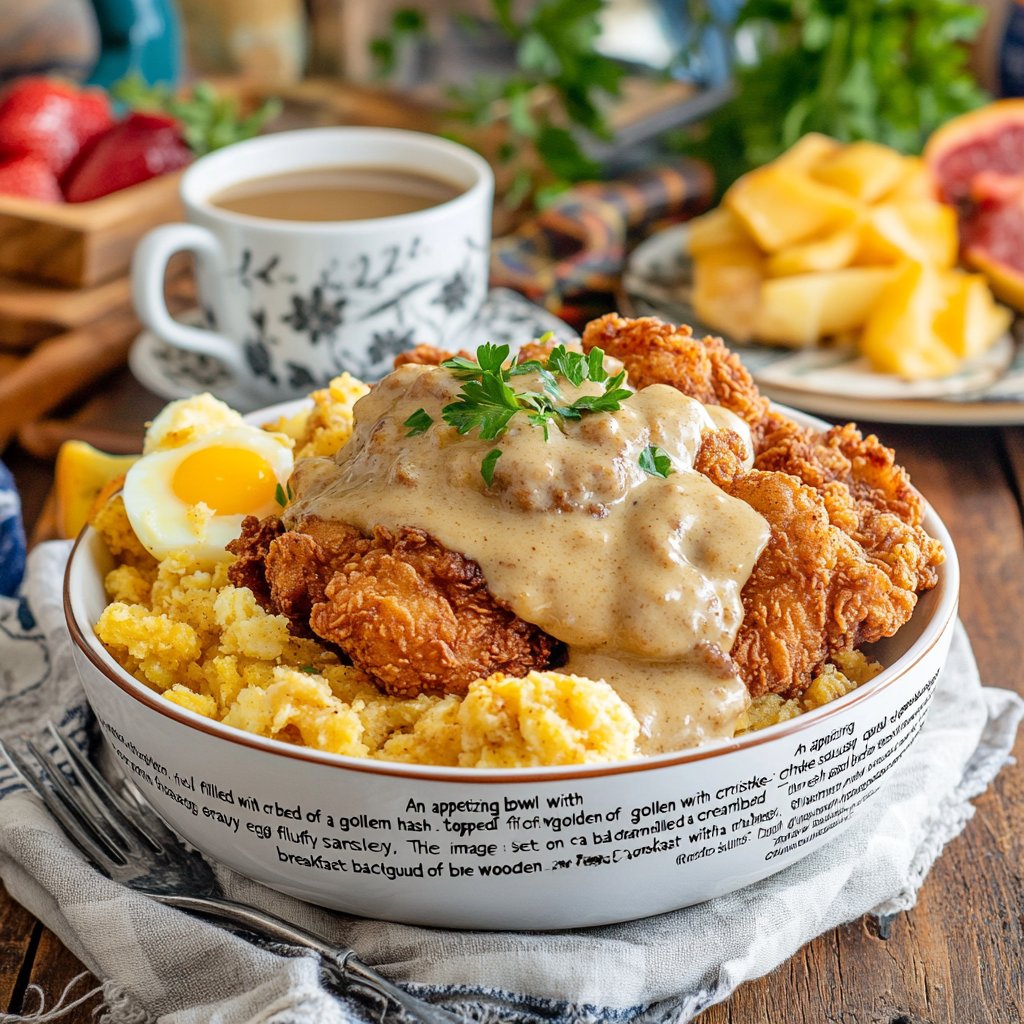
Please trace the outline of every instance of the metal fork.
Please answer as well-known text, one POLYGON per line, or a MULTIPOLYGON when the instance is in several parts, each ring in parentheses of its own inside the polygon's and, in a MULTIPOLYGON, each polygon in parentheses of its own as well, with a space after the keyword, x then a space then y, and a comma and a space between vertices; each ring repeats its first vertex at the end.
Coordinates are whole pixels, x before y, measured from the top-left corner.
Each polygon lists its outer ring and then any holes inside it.
POLYGON ((268 913, 222 898, 214 872, 198 853, 189 853, 157 816, 137 801, 134 805, 116 792, 72 742, 67 742, 50 721, 48 728, 71 770, 63 769, 29 737, 22 739, 39 768, 33 773, 25 759, 0 740, 0 752, 30 791, 39 798, 78 849, 105 875, 164 905, 227 922, 279 942, 304 947, 317 953, 328 976, 338 985, 363 988, 379 998, 393 1002, 410 1017, 426 1024, 464 1024, 462 1018, 407 993, 361 962, 352 948, 340 947, 268 913))

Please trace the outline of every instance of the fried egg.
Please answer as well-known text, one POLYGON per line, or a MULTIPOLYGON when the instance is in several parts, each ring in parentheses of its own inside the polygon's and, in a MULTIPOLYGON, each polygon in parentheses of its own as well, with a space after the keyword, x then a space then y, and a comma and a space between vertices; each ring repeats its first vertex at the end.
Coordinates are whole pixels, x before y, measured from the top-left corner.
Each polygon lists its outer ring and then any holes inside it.
POLYGON ((243 519, 250 514, 261 518, 282 510, 293 465, 292 439, 243 424, 222 429, 219 425, 179 446, 151 451, 136 462, 127 474, 123 490, 126 511, 132 527, 144 547, 159 560, 178 550, 187 550, 200 558, 225 559, 225 545, 239 536, 243 519))

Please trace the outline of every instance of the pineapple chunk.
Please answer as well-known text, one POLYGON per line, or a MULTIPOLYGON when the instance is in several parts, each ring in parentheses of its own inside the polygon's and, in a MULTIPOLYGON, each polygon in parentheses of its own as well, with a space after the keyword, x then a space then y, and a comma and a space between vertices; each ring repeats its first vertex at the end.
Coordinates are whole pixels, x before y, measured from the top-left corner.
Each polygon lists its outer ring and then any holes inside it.
POLYGON ((825 184, 837 188, 866 203, 873 203, 892 190, 905 174, 904 158, 893 149, 877 143, 860 141, 844 147, 839 151, 819 161, 810 171, 812 177, 825 184))
POLYGON ((795 347, 813 346, 820 338, 856 329, 865 323, 873 306, 892 276, 890 268, 849 268, 835 271, 787 276, 765 281, 761 289, 761 303, 754 335, 764 341, 795 347))
POLYGON ((803 136, 773 162, 776 167, 783 166, 796 171, 808 172, 824 159, 840 151, 843 147, 839 142, 828 136, 811 131, 803 136))
POLYGON ((903 200, 880 204, 870 209, 862 234, 861 246, 853 261, 859 265, 896 264, 906 259, 943 268, 951 268, 956 261, 958 249, 957 217, 954 208, 931 200, 903 200))
POLYGON ((850 225, 860 217, 862 205, 845 193, 815 181, 805 174, 784 165, 770 164, 740 178, 726 193, 723 201, 740 219, 762 249, 771 253, 850 225))
POLYGON ((903 157, 903 174, 890 193, 884 197, 885 201, 898 202, 906 200, 912 201, 923 200, 937 201, 937 192, 934 180, 923 160, 918 157, 903 157))
POLYGON ((894 373, 911 380, 936 378, 952 373, 957 369, 959 360, 935 330, 935 320, 946 304, 945 289, 940 274, 933 266, 907 261, 898 267, 891 281, 883 290, 868 319, 861 337, 860 350, 878 372, 894 373))
POLYGON ((996 304, 984 276, 952 270, 941 275, 941 283, 946 296, 946 304, 936 317, 934 323, 935 332, 956 356, 967 359, 987 351, 1007 330, 1012 319, 1012 312, 996 304))
POLYGON ((709 250, 694 259, 694 285, 691 302, 698 318, 710 327, 724 333, 734 340, 742 342, 751 339, 760 299, 760 289, 763 278, 763 258, 752 245, 709 250))
POLYGON ((748 247, 753 245, 752 239, 738 218, 727 207, 719 206, 713 210, 689 221, 688 247, 691 254, 698 255, 710 250, 737 246, 748 247))
POLYGON ((766 270, 769 276, 774 277, 841 269, 849 265, 860 246, 860 224, 833 233, 819 240, 785 248, 773 255, 766 263, 766 270))
POLYGON ((120 456, 105 453, 78 439, 63 442, 58 452, 55 468, 55 487, 58 529, 61 537, 69 539, 77 536, 85 524, 91 505, 106 485, 123 476, 140 456, 136 455, 120 456))

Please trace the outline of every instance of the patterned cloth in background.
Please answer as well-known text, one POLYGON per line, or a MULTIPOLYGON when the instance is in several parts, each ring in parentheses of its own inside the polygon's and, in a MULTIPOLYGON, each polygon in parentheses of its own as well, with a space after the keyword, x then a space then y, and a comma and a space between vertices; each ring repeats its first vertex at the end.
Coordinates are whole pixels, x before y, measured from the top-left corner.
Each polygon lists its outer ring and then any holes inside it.
POLYGON ((714 180, 710 168, 701 161, 679 157, 616 181, 585 182, 558 196, 545 210, 509 235, 493 240, 491 259, 491 286, 515 289, 579 329, 588 321, 614 308, 616 292, 629 245, 668 223, 686 220, 706 210, 714 196, 714 180))
POLYGON ((22 521, 20 499, 12 475, 4 464, 0 461, 0 595, 10 597, 16 594, 24 573, 26 558, 26 540, 22 521))

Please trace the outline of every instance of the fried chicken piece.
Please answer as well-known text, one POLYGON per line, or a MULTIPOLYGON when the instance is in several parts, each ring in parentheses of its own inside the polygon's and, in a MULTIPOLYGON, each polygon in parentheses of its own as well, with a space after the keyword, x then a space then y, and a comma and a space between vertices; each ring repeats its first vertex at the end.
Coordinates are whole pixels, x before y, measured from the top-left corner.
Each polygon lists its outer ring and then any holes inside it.
POLYGON ((255 516, 247 516, 243 521, 240 536, 226 545, 226 549, 237 557, 228 570, 229 579, 234 586, 251 590, 262 607, 269 608, 273 604, 266 573, 266 560, 272 542, 284 532, 284 527, 279 518, 273 515, 259 521, 255 516))
POLYGON ((584 353, 597 346, 623 363, 627 371, 629 384, 638 390, 655 383, 668 384, 703 403, 720 405, 736 414, 750 425, 756 452, 759 448, 770 402, 760 394, 750 374, 735 355, 728 350, 720 338, 708 336, 702 340, 695 339, 689 326, 673 326, 653 317, 629 319, 610 313, 589 323, 584 330, 582 341, 584 353))
POLYGON ((398 369, 402 365, 411 364, 433 366, 438 366, 443 362, 453 358, 457 355, 471 360, 475 359, 475 354, 462 349, 457 353, 449 352, 428 344, 419 344, 414 349, 398 354, 394 360, 394 368, 398 369))
POLYGON ((707 435, 694 466, 729 494, 749 504, 770 523, 771 536, 742 592, 744 619, 731 653, 753 698, 774 691, 788 698, 801 695, 830 656, 891 635, 909 619, 918 600, 912 588, 902 587, 889 578, 884 565, 868 555, 858 543, 831 522, 824 496, 789 473, 759 470, 745 471, 741 459, 742 441, 729 430, 707 435))
MULTIPOLYGON (((625 364, 631 384, 638 389, 654 383, 668 384, 705 403, 722 404, 749 423, 755 447, 754 470, 763 474, 788 475, 815 491, 829 525, 855 542, 855 556, 888 579, 888 588, 877 588, 878 618, 890 626, 872 639, 891 634, 905 622, 916 601, 915 593, 937 584, 937 567, 945 558, 940 544, 923 530, 924 502, 891 452, 873 435, 864 438, 852 423, 823 432, 801 426, 783 413, 771 409, 747 371, 718 338, 694 339, 688 326, 674 327, 654 318, 626 319, 610 314, 586 326, 583 341, 586 352, 598 345, 625 364)), ((799 693, 807 683, 798 657, 789 659, 795 673, 788 683, 785 678, 787 660, 775 653, 775 669, 767 676, 754 671, 753 655, 774 650, 777 638, 767 635, 757 644, 749 645, 745 679, 774 677, 769 689, 799 693)), ((791 602, 800 603, 801 586, 789 587, 810 569, 812 560, 781 563, 775 558, 780 603, 785 592, 791 602)), ((755 488, 748 482, 735 494, 752 504, 767 484, 755 488)), ((819 621, 821 629, 837 627, 839 611, 826 622, 815 612, 805 617, 805 625, 819 621)), ((777 616, 759 615, 743 625, 768 630, 785 626, 768 626, 777 616)), ((725 466, 715 467, 709 446, 704 465, 706 474, 718 483, 713 473, 730 474, 725 466)), ((809 555, 815 546, 814 533, 800 532, 800 556, 809 555)), ((782 647, 796 649, 795 636, 782 637, 782 647)), ((805 632, 802 642, 811 643, 811 651, 824 649, 805 632)), ((760 561, 748 587, 763 569, 760 561)), ((778 480, 770 487, 774 493, 783 486, 778 480)), ((817 601, 816 591, 809 592, 807 601, 817 601)), ((838 636, 846 637, 845 627, 839 627, 838 636)), ((852 643, 867 642, 866 634, 852 643)), ((773 557, 766 551, 761 562, 773 557)))
POLYGON ((775 413, 771 431, 765 434, 753 468, 792 474, 821 493, 831 522, 863 547, 865 555, 878 563, 896 586, 913 591, 928 589, 937 584, 937 566, 945 560, 941 545, 923 530, 924 504, 904 468, 896 464, 893 450, 882 445, 874 434, 864 438, 852 423, 822 432, 803 427, 775 413))
POLYGON ((306 517, 291 530, 249 517, 243 525, 243 534, 231 549, 240 557, 228 573, 237 586, 260 582, 254 565, 263 557, 264 584, 257 596, 268 610, 288 616, 293 632, 336 644, 356 666, 376 678, 390 695, 410 698, 424 692, 465 694, 470 683, 499 671, 515 676, 550 667, 557 642, 537 627, 525 622, 490 594, 478 564, 442 546, 422 530, 407 528, 394 533, 377 526, 371 539, 344 523, 306 517))
POLYGON ((395 534, 376 526, 372 548, 363 556, 345 566, 326 587, 325 600, 313 606, 311 624, 316 634, 339 644, 357 665, 380 680, 391 695, 410 697, 423 692, 466 693, 469 683, 498 671, 517 677, 549 666, 556 642, 536 626, 526 623, 491 595, 477 563, 443 547, 422 530, 407 527, 395 534))

